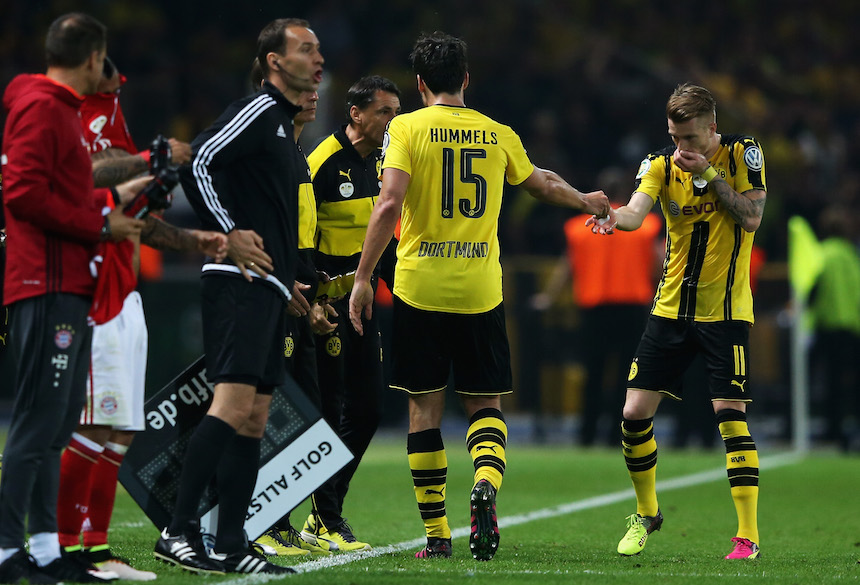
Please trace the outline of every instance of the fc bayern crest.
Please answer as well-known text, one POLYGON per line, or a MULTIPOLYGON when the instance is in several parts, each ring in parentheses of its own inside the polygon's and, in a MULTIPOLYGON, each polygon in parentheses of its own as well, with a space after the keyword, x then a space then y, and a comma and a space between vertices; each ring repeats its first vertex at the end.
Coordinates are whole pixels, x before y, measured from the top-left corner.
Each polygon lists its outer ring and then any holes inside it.
POLYGON ((108 395, 108 396, 103 397, 99 404, 99 407, 102 413, 106 415, 112 415, 116 413, 118 408, 118 404, 116 398, 113 396, 108 395))
POLYGON ((56 346, 60 349, 67 349, 72 344, 73 340, 73 331, 66 329, 59 329, 55 334, 54 340, 56 346))

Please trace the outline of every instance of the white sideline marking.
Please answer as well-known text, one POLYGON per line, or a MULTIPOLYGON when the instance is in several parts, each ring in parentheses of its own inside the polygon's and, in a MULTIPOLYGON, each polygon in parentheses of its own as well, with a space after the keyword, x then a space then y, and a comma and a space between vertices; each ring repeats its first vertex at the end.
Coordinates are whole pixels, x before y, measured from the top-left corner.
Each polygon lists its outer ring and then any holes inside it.
MULTIPOLYGON (((152 526, 152 523, 148 521, 144 522, 145 521, 134 521, 128 522, 119 523, 115 525, 118 528, 141 528, 149 526, 152 526)), ((114 528, 113 524, 110 528, 114 528)))
MULTIPOLYGON (((499 520, 500 528, 518 525, 618 503, 636 497, 633 488, 623 490, 539 510, 520 515, 504 517, 499 520)), ((293 566, 297 573, 311 572, 326 568, 344 565, 360 560, 377 557, 420 547, 426 543, 426 537, 422 537, 366 551, 337 554, 293 566)), ((660 481, 656 485, 657 490, 663 492, 675 490, 720 480, 726 478, 726 468, 721 468, 660 481)), ((761 458, 760 469, 771 469, 793 464, 801 460, 802 456, 793 452, 761 458)), ((218 585, 239 585, 243 583, 262 583, 277 579, 283 579, 283 575, 268 575, 258 574, 233 580, 223 581, 218 585)), ((470 533, 470 526, 452 530, 452 539, 464 537, 470 533)), ((572 572, 571 574, 598 573, 594 571, 572 572)))
MULTIPOLYGON (((508 576, 531 575, 566 576, 590 575, 630 577, 631 572, 627 570, 601 571, 590 569, 568 569, 548 570, 526 569, 521 570, 507 569, 500 570, 495 568, 491 571, 493 576, 504 575, 508 576)), ((453 564, 444 567, 442 563, 421 563, 420 567, 413 566, 408 568, 402 567, 393 570, 394 572, 407 573, 421 573, 439 575, 463 575, 463 569, 453 564)), ((649 572, 649 576, 661 577, 716 578, 761 577, 766 576, 763 568, 761 574, 742 572, 731 573, 727 572, 711 574, 697 573, 680 573, 675 571, 667 572, 649 572)), ((845 578, 838 575, 836 578, 845 578)))

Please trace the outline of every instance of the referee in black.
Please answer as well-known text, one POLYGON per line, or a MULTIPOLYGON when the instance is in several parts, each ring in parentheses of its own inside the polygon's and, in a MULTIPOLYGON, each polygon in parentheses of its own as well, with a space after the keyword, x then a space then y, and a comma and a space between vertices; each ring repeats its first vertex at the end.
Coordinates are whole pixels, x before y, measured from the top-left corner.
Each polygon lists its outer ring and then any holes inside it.
POLYGON ((222 264, 204 264, 202 275, 202 310, 207 373, 215 388, 213 403, 188 443, 172 523, 163 531, 155 549, 155 557, 198 573, 285 573, 293 570, 270 563, 249 547, 242 527, 256 480, 261 443, 274 388, 287 381, 282 349, 285 313, 304 316, 310 307, 295 281, 297 263, 298 195, 311 182, 308 166, 295 141, 292 125, 301 93, 319 88, 324 62, 317 37, 304 19, 277 19, 266 26, 258 37, 257 56, 265 80, 259 92, 231 104, 213 125, 192 141, 193 163, 182 176, 183 188, 205 229, 220 230, 228 235, 228 259, 222 264), (219 495, 219 515, 214 559, 207 556, 199 531, 198 507, 206 487, 215 476, 219 495))

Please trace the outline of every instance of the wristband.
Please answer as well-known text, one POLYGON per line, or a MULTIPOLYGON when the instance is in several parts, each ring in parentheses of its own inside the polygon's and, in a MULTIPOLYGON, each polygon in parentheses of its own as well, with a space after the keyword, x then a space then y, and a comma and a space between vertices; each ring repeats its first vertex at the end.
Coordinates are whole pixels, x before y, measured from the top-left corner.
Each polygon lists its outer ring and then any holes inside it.
POLYGON ((718 174, 715 169, 711 166, 710 166, 700 175, 706 182, 710 183, 714 179, 718 177, 718 174))
POLYGON ((110 187, 110 189, 109 189, 111 193, 113 203, 115 207, 120 205, 121 201, 120 195, 115 187, 110 187))
POLYGON ((145 161, 146 161, 148 165, 150 162, 151 157, 151 153, 149 150, 145 150, 138 153, 138 157, 139 155, 145 161))

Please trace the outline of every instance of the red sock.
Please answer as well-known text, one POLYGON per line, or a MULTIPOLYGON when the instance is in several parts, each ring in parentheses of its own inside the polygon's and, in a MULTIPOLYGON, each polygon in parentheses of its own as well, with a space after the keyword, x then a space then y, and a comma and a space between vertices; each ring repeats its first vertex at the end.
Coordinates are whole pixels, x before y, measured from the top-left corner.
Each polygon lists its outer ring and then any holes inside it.
POLYGON ((93 473, 102 449, 99 445, 75 433, 71 439, 61 458, 61 465, 57 515, 59 539, 60 546, 65 547, 80 545, 80 532, 86 514, 93 473))
POLYGON ((107 535, 116 495, 118 471, 128 447, 108 442, 95 468, 88 508, 88 514, 89 522, 83 534, 83 547, 90 547, 107 544, 107 535))

